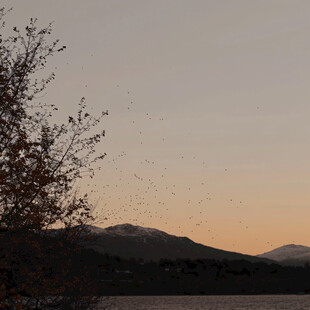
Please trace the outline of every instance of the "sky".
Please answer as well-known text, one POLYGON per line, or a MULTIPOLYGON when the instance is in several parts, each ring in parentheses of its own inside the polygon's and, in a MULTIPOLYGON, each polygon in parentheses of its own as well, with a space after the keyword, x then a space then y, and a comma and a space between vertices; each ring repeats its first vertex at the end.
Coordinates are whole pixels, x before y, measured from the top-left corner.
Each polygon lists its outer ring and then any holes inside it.
POLYGON ((89 192, 101 215, 100 227, 126 223, 157 228, 179 236, 187 236, 196 242, 222 249, 250 254, 259 254, 283 245, 292 243, 310 246, 309 218, 310 186, 310 104, 310 2, 306 0, 194 0, 87 0, 2 0, 1 5, 14 8, 6 18, 8 32, 13 26, 24 27, 31 17, 36 17, 42 27, 53 21, 53 38, 59 38, 66 50, 50 59, 45 74, 54 71, 57 77, 40 100, 58 105, 60 111, 54 115, 55 121, 63 121, 76 110, 80 97, 85 97, 90 110, 95 114, 103 110, 110 111, 100 128, 106 130, 106 137, 98 147, 98 152, 108 153, 94 179, 80 181, 80 190, 89 192))

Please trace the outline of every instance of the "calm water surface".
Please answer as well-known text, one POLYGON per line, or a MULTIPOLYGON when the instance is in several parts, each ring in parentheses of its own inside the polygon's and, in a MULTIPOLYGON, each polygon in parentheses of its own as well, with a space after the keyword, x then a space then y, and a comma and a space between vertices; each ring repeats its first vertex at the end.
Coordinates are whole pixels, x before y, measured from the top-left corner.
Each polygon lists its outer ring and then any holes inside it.
POLYGON ((110 309, 116 310, 120 309, 129 310, 140 310, 144 309, 157 310, 198 310, 202 309, 213 310, 280 310, 288 309, 293 310, 310 310, 310 295, 267 295, 259 296, 254 296, 135 296, 109 297, 109 303, 113 304, 110 309))

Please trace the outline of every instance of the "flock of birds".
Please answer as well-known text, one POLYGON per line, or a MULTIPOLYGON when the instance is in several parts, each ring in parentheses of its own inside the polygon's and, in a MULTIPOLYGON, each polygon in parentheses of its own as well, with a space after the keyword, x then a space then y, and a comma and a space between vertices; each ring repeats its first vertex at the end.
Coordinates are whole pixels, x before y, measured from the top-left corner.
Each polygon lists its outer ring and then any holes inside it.
MULTIPOLYGON (((100 218, 103 226, 125 223, 149 227, 154 227, 178 235, 184 235, 202 232, 208 234, 207 240, 214 240, 218 235, 216 227, 213 227, 209 220, 208 210, 212 205, 212 193, 208 190, 207 167, 206 160, 199 160, 199 156, 190 156, 183 154, 178 155, 175 161, 194 161, 204 170, 203 179, 193 183, 185 179, 181 180, 175 178, 172 169, 167 165, 153 158, 148 158, 141 152, 141 158, 135 163, 134 167, 138 167, 137 171, 132 171, 129 159, 131 152, 123 151, 111 157, 109 153, 114 149, 109 149, 107 158, 101 164, 104 168, 99 180, 95 180, 92 184, 88 184, 91 192, 96 193, 101 197, 98 207, 103 211, 100 218), (113 174, 112 178, 106 177, 108 173, 113 174), (187 214, 185 219, 182 215, 187 214)), ((128 113, 128 124, 136 125, 136 135, 137 143, 142 145, 145 138, 143 128, 138 128, 139 121, 134 113, 128 113)), ((162 117, 155 117, 149 112, 139 113, 144 120, 162 122, 166 120, 162 117)), ((134 110, 134 101, 131 97, 130 91, 126 90, 129 103, 125 103, 123 109, 124 113, 134 110)), ((231 199, 227 202, 233 207, 238 208, 244 203, 240 200, 231 199)), ((243 221, 239 221, 239 225, 246 231, 248 227, 243 221)), ((167 143, 166 137, 161 138, 162 143, 167 143)), ((113 146, 113 141, 110 136, 110 145, 113 146)), ((223 169, 226 174, 228 169, 223 169)), ((120 84, 115 86, 119 88, 120 84)))
MULTIPOLYGON (((192 161, 199 165, 201 169, 205 171, 201 180, 194 183, 185 179, 180 180, 179 177, 174 177, 174 173, 167 164, 153 158, 148 158, 141 153, 141 158, 133 166, 138 168, 136 172, 132 172, 132 162, 127 161, 131 154, 126 150, 113 155, 113 138, 108 136, 111 148, 104 150, 109 154, 98 168, 103 172, 87 182, 88 191, 98 198, 96 204, 99 211, 96 213, 98 226, 105 226, 129 223, 147 227, 154 227, 176 235, 185 235, 190 237, 194 234, 207 233, 206 240, 210 242, 220 236, 216 227, 212 226, 208 212, 212 205, 212 194, 208 188, 207 161, 196 156, 180 154, 173 161, 192 161)), ((135 114, 135 103, 129 90, 123 90, 118 83, 117 89, 122 92, 126 92, 127 100, 123 105, 123 113, 127 113, 128 125, 135 126, 137 143, 143 145, 145 139, 151 140, 149 136, 144 134, 144 128, 138 126, 140 122, 136 117, 142 117, 144 122, 165 122, 166 118, 156 116, 149 112, 135 114)), ((247 205, 240 199, 230 199, 226 202, 230 207, 239 208, 247 205)), ((237 224, 246 233, 249 227, 245 220, 238 220, 237 224)), ((161 137, 161 143, 168 143, 167 137, 161 137)), ((232 241, 232 248, 237 246, 236 242, 232 241)), ((123 132, 126 136, 126 124, 123 132)), ((267 242, 268 246, 272 246, 271 242, 267 242)), ((228 173, 227 167, 223 172, 228 173)))

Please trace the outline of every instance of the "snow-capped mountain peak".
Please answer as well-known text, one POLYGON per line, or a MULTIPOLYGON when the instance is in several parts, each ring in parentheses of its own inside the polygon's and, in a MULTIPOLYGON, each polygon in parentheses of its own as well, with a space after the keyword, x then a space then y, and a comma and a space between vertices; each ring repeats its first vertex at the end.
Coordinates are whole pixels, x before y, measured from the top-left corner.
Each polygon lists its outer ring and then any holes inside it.
POLYGON ((267 258, 281 262, 281 261, 290 260, 299 260, 310 259, 310 247, 299 245, 292 244, 288 244, 280 247, 268 252, 258 255, 256 256, 267 258))
POLYGON ((137 226, 129 224, 121 224, 113 226, 112 226, 105 228, 100 228, 95 226, 91 226, 89 227, 91 232, 95 234, 105 234, 121 236, 128 236, 143 237, 150 236, 155 237, 157 236, 162 238, 166 236, 167 236, 167 234, 163 232, 153 228, 147 228, 139 226, 137 226))

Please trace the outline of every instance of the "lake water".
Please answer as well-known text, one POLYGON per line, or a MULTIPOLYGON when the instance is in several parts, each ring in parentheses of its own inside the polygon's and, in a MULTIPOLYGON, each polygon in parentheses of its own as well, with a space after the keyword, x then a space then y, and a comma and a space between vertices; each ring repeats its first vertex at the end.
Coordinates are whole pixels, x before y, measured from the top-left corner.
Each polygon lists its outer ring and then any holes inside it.
POLYGON ((287 309, 292 310, 310 310, 310 295, 257 295, 253 296, 133 296, 109 297, 107 302, 113 305, 108 309, 119 310, 143 310, 201 310, 203 309, 210 310, 283 310, 287 309))

